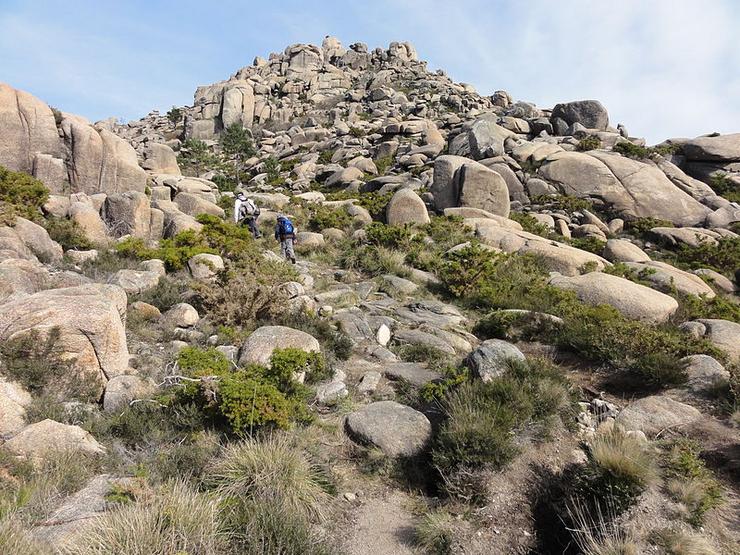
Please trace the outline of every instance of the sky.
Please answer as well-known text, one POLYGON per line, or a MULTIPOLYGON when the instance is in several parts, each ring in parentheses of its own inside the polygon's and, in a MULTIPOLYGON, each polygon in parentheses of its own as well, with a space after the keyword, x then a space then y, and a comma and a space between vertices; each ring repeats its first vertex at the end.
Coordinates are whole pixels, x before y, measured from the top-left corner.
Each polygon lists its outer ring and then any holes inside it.
POLYGON ((386 47, 393 40, 412 42, 431 70, 442 69, 454 80, 471 84, 483 95, 503 88, 515 98, 549 108, 559 102, 582 99, 598 99, 608 108, 611 124, 624 123, 631 135, 644 137, 652 144, 671 137, 692 137, 711 132, 740 132, 740 0, 486 0, 263 1, 204 0, 0 0, 0 81, 30 92, 59 109, 97 120, 114 116, 126 120, 141 118, 151 110, 191 104, 196 86, 223 80, 254 59, 298 42, 320 44, 325 35, 337 36, 345 46, 357 42, 386 47))

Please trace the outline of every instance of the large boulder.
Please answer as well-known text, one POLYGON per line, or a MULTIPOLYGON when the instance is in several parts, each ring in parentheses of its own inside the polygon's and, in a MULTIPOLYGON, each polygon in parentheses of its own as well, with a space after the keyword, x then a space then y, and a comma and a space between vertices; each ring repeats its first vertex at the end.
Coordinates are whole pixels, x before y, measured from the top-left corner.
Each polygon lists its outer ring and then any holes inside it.
POLYGON ((402 225, 407 223, 414 224, 425 224, 431 222, 425 205, 422 199, 412 190, 408 188, 404 188, 397 191, 391 199, 386 208, 386 220, 389 225, 402 225))
POLYGON ((505 181, 498 173, 480 164, 464 164, 459 171, 459 200, 460 206, 478 208, 503 217, 508 217, 510 209, 509 200, 509 191, 505 181))
POLYGON ((158 284, 161 276, 158 273, 144 270, 121 269, 108 279, 108 283, 114 285, 121 287, 128 295, 136 295, 154 289, 158 284))
POLYGON ((592 266, 596 270, 600 270, 610 265, 608 261, 598 255, 524 231, 509 226, 503 227, 498 221, 489 219, 475 219, 475 231, 482 243, 509 253, 530 253, 540 258, 547 268, 551 271, 571 276, 579 275, 585 266, 592 266))
MULTIPOLYGON (((4 83, 0 83, 0 164, 11 170, 33 174, 35 158, 37 154, 44 154, 59 158, 61 156, 62 148, 55 121, 55 117, 49 106, 29 93, 15 89, 4 83)), ((57 183, 47 183, 48 186, 60 191, 62 183, 60 179, 57 183)))
POLYGON ((108 195, 105 202, 103 211, 110 233, 114 237, 119 237, 127 235, 146 240, 150 238, 151 215, 149 199, 146 194, 136 191, 129 191, 122 193, 116 193, 108 195))
POLYGON ((644 286, 623 278, 599 272, 592 272, 582 275, 568 277, 556 274, 551 277, 550 284, 561 289, 573 291, 581 301, 591 305, 607 304, 612 306, 625 316, 629 318, 651 323, 658 323, 665 322, 678 308, 678 303, 674 298, 644 286))
POLYGON ((217 216, 223 218, 225 214, 223 209, 216 204, 206 199, 199 195, 185 192, 180 192, 175 197, 174 202, 182 212, 190 216, 195 217, 201 214, 207 214, 217 216))
POLYGON ((719 319, 701 319, 698 321, 706 327, 706 335, 709 340, 729 355, 731 361, 736 364, 740 362, 740 324, 735 322, 719 319))
POLYGON ((346 419, 346 426, 350 435, 358 441, 377 447, 386 455, 390 457, 409 457, 417 455, 424 451, 432 435, 431 425, 426 416, 410 407, 398 403, 394 401, 382 401, 376 402, 348 415, 346 419))
POLYGON ((670 428, 676 429, 690 424, 701 418, 701 414, 696 408, 661 395, 656 395, 643 398, 633 402, 619 413, 616 422, 628 431, 641 431, 650 436, 654 436, 663 431, 670 428))
POLYGON ((30 459, 35 462, 43 460, 47 455, 62 451, 69 452, 76 452, 89 455, 101 455, 105 453, 105 448, 97 442, 90 433, 75 425, 67 425, 47 419, 27 426, 4 444, 5 448, 15 455, 30 459))
POLYGON ((0 261, 0 304, 12 295, 16 293, 22 293, 31 294, 47 288, 50 283, 50 276, 48 271, 43 265, 36 261, 16 258, 10 258, 0 261))
POLYGON ((148 142, 143 151, 144 160, 142 164, 142 167, 155 173, 177 175, 181 175, 181 171, 178 164, 175 152, 168 146, 164 144, 152 142, 148 142))
POLYGON ((0 376, 0 437, 14 434, 21 430, 26 424, 25 416, 26 414, 26 407, 31 404, 32 398, 28 392, 19 384, 11 382, 0 376))
POLYGON ((97 245, 103 245, 109 242, 108 229, 97 210, 91 204, 84 202, 72 202, 70 206, 70 219, 74 221, 80 228, 88 240, 97 245))
POLYGON ((476 160, 504 155, 504 143, 507 138, 517 136, 513 132, 497 124, 495 114, 488 114, 463 126, 463 131, 450 142, 449 152, 453 155, 468 156, 476 160))
MULTIPOLYGON (((127 372, 129 358, 123 321, 126 309, 126 294, 121 288, 111 285, 89 284, 80 286, 42 291, 26 297, 12 299, 3 304, 0 313, 0 342, 35 336, 40 343, 52 340, 53 353, 58 360, 69 364, 69 386, 78 394, 92 398, 100 398, 107 380, 127 372)), ((69 393, 59 390, 60 396, 69 393)))
POLYGON ((640 273, 658 289, 667 292, 674 290, 687 295, 704 296, 709 299, 713 298, 716 296, 712 288, 697 275, 676 268, 669 264, 658 261, 648 261, 646 262, 626 262, 627 266, 640 273))
POLYGON ((69 173, 69 180, 73 191, 90 194, 101 192, 112 193, 130 191, 144 191, 147 183, 147 173, 139 167, 136 153, 129 143, 104 128, 97 129, 78 118, 66 117, 60 122, 65 141, 69 147, 71 163, 69 173))
POLYGON ((717 390, 718 387, 728 384, 731 376, 729 372, 716 359, 707 355, 699 354, 685 357, 679 361, 685 367, 688 388, 695 393, 710 393, 717 390))
POLYGON ((650 258, 642 249, 627 239, 609 239, 606 244, 602 255, 608 260, 612 262, 649 262, 650 258))
POLYGON ((733 162, 740 161, 740 133, 731 134, 699 137, 682 144, 682 152, 689 161, 702 161, 733 162))
POLYGON ((243 344, 240 351, 239 364, 243 366, 251 363, 268 365, 274 349, 296 348, 307 352, 320 352, 320 344, 314 337, 305 332, 284 326, 263 326, 254 331, 243 344))
POLYGON ((57 243, 51 239, 47 231, 42 226, 21 217, 17 217, 13 229, 26 246, 43 262, 58 262, 62 259, 63 253, 62 247, 57 243))
POLYGON ((435 159, 433 179, 431 190, 434 197, 434 204, 436 209, 441 211, 453 207, 462 206, 481 209, 497 215, 507 217, 509 213, 509 190, 505 180, 500 174, 477 162, 461 156, 443 155, 435 159))
POLYGON ((564 194, 580 197, 590 197, 598 199, 626 219, 645 218, 649 217, 667 220, 682 226, 698 225, 704 222, 710 210, 671 182, 662 171, 654 165, 624 157, 614 153, 599 150, 586 152, 561 152, 550 155, 538 172, 550 182, 556 184, 564 194))
POLYGON ((526 356, 514 345, 505 341, 497 339, 490 339, 480 344, 466 359, 465 364, 478 376, 485 382, 487 382, 501 375, 507 370, 509 361, 524 361, 526 356))
POLYGON ((599 101, 593 100, 583 100, 557 104, 553 109, 551 118, 555 119, 558 118, 562 120, 569 126, 577 123, 589 129, 595 129, 603 131, 607 128, 609 121, 607 110, 599 101))

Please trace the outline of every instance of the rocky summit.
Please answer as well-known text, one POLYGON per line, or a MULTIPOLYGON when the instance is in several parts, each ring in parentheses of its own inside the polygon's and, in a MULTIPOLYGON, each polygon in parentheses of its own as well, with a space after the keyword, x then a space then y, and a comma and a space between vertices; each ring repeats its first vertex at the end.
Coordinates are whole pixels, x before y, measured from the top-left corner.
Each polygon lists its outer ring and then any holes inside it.
POLYGON ((429 68, 408 41, 375 48, 326 37, 320 46, 297 43, 239 69, 226 80, 196 88, 192 103, 134 121, 90 121, 0 82, 0 552, 21 554, 452 553, 707 553, 738 553, 740 328, 740 133, 669 139, 652 147, 615 122, 599 100, 568 99, 548 108, 517 100, 502 89, 487 95, 429 68))

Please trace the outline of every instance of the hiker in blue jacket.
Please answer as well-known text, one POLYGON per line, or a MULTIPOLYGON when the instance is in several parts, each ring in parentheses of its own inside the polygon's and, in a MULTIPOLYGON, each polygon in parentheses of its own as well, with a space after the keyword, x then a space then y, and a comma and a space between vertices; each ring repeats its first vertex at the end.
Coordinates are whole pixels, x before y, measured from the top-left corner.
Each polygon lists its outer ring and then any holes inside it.
POLYGON ((291 220, 287 216, 280 214, 277 219, 277 222, 275 228, 275 238, 280 241, 281 247, 281 253, 285 258, 289 260, 295 265, 296 261, 294 250, 294 242, 297 231, 291 220))

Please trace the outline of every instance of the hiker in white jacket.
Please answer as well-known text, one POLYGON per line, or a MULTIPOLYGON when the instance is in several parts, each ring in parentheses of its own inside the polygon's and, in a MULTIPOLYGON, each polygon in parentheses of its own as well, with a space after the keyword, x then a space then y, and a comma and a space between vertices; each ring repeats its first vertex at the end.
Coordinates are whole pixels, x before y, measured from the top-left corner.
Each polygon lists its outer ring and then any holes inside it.
POLYGON ((234 222, 238 225, 247 225, 252 232, 255 238, 260 238, 261 234, 257 226, 256 220, 260 213, 259 209, 253 201, 245 196, 244 192, 239 192, 236 197, 234 208, 234 222))

